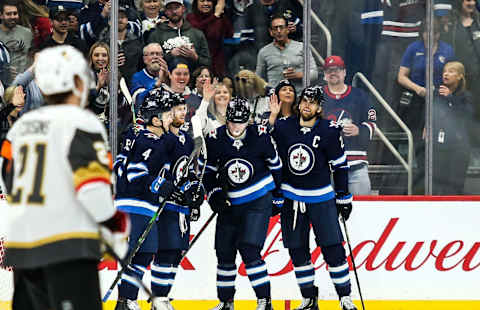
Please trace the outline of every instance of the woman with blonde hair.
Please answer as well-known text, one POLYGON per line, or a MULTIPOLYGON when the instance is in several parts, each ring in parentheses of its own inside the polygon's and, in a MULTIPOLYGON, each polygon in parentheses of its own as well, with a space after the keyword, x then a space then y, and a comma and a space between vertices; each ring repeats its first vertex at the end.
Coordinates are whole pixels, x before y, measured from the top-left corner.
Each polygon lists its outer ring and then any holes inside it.
POLYGON ((228 86, 221 82, 220 83, 215 79, 212 84, 208 79, 203 86, 203 96, 202 101, 194 116, 192 118, 192 123, 194 127, 194 133, 197 125, 201 127, 204 136, 218 128, 226 124, 226 112, 227 106, 233 96, 230 89, 228 86))
POLYGON ((52 34, 52 25, 49 16, 48 9, 44 6, 39 5, 33 2, 33 0, 24 0, 18 2, 20 13, 20 24, 31 29, 34 36, 33 39, 33 47, 38 48, 43 41, 50 35, 52 34))
POLYGON ((433 106, 433 126, 432 130, 433 152, 433 195, 460 195, 464 194, 464 185, 469 162, 473 135, 469 133, 479 129, 473 118, 473 114, 472 95, 466 90, 467 82, 465 76, 465 69, 462 63, 457 61, 447 62, 443 69, 442 83, 435 95, 433 106))

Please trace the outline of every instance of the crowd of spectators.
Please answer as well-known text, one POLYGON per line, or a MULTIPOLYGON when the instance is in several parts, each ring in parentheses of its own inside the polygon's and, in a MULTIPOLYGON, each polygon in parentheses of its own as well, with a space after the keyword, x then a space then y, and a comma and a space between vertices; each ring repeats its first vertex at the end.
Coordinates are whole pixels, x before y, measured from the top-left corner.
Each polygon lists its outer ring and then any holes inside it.
MULTIPOLYGON (((184 95, 189 104, 188 121, 198 109, 210 115, 216 126, 224 121, 222 116, 224 99, 233 95, 248 95, 255 106, 274 109, 277 115, 289 115, 295 100, 290 94, 283 94, 293 89, 298 96, 302 89, 304 55, 303 48, 303 6, 297 0, 119 0, 118 29, 118 65, 121 79, 125 80, 134 99, 134 111, 138 111, 146 94, 151 90, 162 85, 168 89, 184 95), (253 94, 245 90, 250 80, 258 82, 253 94), (268 103, 276 89, 276 106, 268 103), (288 102, 288 108, 282 108, 280 102, 288 102)), ((108 115, 110 68, 110 13, 113 0, 70 0, 66 1, 26 0, 1 0, 0 5, 0 78, 3 101, 1 109, 1 133, 3 137, 13 120, 20 115, 43 104, 43 99, 34 79, 35 53, 47 47, 68 43, 79 49, 89 61, 95 77, 95 85, 89 93, 90 108, 108 124, 108 115), (20 92, 24 95, 19 105, 20 92)), ((412 130, 417 144, 422 144, 425 86, 425 42, 423 38, 427 30, 422 21, 425 17, 425 0, 353 1, 312 1, 312 9, 325 23, 332 33, 334 54, 341 56, 345 61, 346 83, 356 71, 362 71, 412 130)), ((436 90, 443 84, 442 75, 444 65, 451 60, 458 60, 465 68, 465 91, 473 93, 471 104, 476 120, 480 120, 480 90, 474 83, 480 76, 480 24, 477 0, 434 0, 435 15, 434 44, 434 82, 436 90)), ((309 53, 311 67, 308 73, 313 84, 325 84, 323 67, 317 65, 320 60, 309 53)), ((311 23, 312 45, 324 55, 325 44, 315 23, 311 23)), ((130 111, 121 93, 119 93, 119 111, 130 111)), ((379 108, 378 127, 389 127, 379 108)), ((132 116, 119 115, 122 124, 128 123, 132 116)), ((276 118, 269 115, 261 120, 273 124, 276 118)))

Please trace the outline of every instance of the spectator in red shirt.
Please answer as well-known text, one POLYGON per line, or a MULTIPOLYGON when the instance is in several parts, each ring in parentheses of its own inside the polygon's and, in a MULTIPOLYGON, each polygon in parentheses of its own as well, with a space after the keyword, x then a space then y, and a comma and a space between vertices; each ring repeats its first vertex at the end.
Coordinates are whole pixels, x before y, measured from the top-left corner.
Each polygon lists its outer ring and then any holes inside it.
POLYGON ((226 72, 226 64, 223 43, 223 38, 228 38, 233 36, 233 27, 231 21, 223 14, 225 6, 225 0, 194 0, 192 4, 192 13, 187 14, 186 18, 192 26, 202 31, 207 39, 210 55, 212 60, 211 65, 213 71, 216 76, 223 76, 226 72))

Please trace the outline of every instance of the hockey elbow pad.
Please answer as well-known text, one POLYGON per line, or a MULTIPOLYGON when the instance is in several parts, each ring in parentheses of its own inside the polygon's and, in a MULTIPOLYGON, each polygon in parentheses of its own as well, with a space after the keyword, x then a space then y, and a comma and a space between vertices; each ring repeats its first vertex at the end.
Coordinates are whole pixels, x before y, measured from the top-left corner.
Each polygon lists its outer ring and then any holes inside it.
MULTIPOLYGON (((127 239, 130 233, 130 220, 127 214, 118 210, 110 219, 100 223, 100 231, 102 242, 108 244, 111 249, 121 258, 123 259, 126 255, 128 251, 128 243, 127 239)), ((102 251, 105 252, 109 252, 103 248, 102 251)))
POLYGON ((352 207, 353 195, 349 193, 339 192, 340 193, 336 193, 336 202, 337 214, 342 216, 345 221, 348 220, 349 217, 352 211, 353 205, 352 207))

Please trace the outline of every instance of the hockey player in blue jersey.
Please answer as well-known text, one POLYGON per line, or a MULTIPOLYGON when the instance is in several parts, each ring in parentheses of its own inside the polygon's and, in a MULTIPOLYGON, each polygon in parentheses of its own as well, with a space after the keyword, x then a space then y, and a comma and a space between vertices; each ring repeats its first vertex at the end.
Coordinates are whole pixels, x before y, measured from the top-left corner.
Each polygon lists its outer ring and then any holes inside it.
POLYGON ((154 310, 173 310, 168 295, 173 285, 182 254, 189 247, 190 225, 190 219, 198 220, 199 209, 204 197, 205 193, 194 172, 193 165, 187 161, 194 148, 194 141, 187 132, 181 129, 187 112, 187 107, 184 97, 180 94, 171 94, 171 99, 173 120, 170 126, 170 130, 166 137, 169 148, 169 158, 171 163, 170 172, 176 185, 184 184, 185 189, 182 195, 174 195, 174 199, 167 201, 163 212, 159 215, 157 226, 158 232, 161 237, 152 267, 152 292, 156 297, 153 301, 154 310))
POLYGON ((206 139, 207 151, 207 159, 206 163, 200 159, 199 163, 201 167, 206 164, 205 177, 205 184, 208 194, 208 201, 214 212, 218 212, 215 237, 215 249, 218 262, 217 269, 217 293, 221 303, 213 309, 220 310, 230 310, 234 309, 235 280, 237 271, 236 256, 239 251, 246 268, 246 271, 257 298, 257 310, 272 310, 270 290, 270 282, 265 262, 262 258, 260 253, 265 241, 270 216, 272 215, 272 208, 279 209, 283 203, 283 199, 279 193, 282 164, 271 138, 265 126, 257 125, 248 125, 250 114, 250 108, 247 100, 242 98, 233 98, 228 104, 226 114, 227 124, 214 130, 208 134, 206 139), (274 207, 272 202, 277 203, 274 207))
POLYGON ((281 187, 285 201, 281 216, 282 233, 284 246, 288 248, 303 299, 302 304, 295 310, 318 310, 318 289, 314 284, 314 268, 311 262, 309 243, 310 224, 312 225, 317 244, 321 247, 324 258, 328 266, 329 272, 339 298, 342 310, 357 310, 350 297, 351 289, 349 275, 349 267, 342 244, 343 238, 338 219, 338 212, 347 220, 352 209, 352 195, 347 192, 348 167, 340 130, 336 124, 322 118, 322 106, 324 95, 321 86, 306 87, 301 93, 299 105, 299 116, 279 119, 275 124, 272 134, 276 142, 279 153, 283 163, 282 183, 281 187), (333 170, 334 189, 331 184, 331 172, 333 170))
MULTIPOLYGON (((117 192, 115 204, 118 209, 130 214, 132 221, 132 227, 129 240, 130 251, 134 248, 140 236, 162 201, 173 193, 174 189, 173 180, 167 170, 170 166, 169 147, 167 136, 169 126, 172 121, 171 103, 156 89, 149 93, 141 109, 141 114, 146 124, 146 129, 140 131, 131 144, 129 153, 121 166, 123 170, 117 169, 117 192), (156 193, 151 193, 152 184, 159 186, 156 193), (160 186, 159 174, 163 181, 160 186)), ((119 289, 119 297, 115 310, 125 310, 140 309, 136 301, 138 293, 138 285, 133 278, 137 277, 142 278, 155 253, 158 249, 159 239, 157 226, 154 225, 138 252, 133 258, 131 265, 122 276, 122 280, 119 289)), ((155 285, 153 277, 152 279, 152 289, 155 285)))

